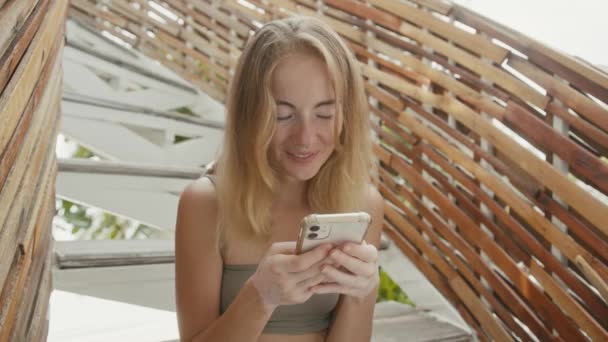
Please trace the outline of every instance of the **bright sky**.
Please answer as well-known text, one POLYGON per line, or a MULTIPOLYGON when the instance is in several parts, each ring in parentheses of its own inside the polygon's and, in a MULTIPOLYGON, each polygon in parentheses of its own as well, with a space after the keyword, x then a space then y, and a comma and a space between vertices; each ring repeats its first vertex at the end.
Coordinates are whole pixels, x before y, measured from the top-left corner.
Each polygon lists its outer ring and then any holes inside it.
POLYGON ((483 15, 523 33, 552 47, 582 58, 591 63, 608 67, 608 22, 606 18, 608 14, 608 0, 464 0, 456 0, 454 1, 470 8, 483 15))

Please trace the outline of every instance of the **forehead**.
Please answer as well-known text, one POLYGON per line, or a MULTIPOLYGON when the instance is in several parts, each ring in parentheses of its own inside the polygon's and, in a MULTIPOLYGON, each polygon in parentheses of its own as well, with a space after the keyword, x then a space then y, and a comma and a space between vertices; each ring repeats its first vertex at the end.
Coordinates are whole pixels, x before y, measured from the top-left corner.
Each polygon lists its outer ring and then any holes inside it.
POLYGON ((299 53, 297 54, 291 54, 283 58, 278 64, 272 76, 272 94, 276 101, 280 100, 287 101, 301 108, 327 100, 334 99, 334 88, 326 63, 319 57, 310 53, 299 53))

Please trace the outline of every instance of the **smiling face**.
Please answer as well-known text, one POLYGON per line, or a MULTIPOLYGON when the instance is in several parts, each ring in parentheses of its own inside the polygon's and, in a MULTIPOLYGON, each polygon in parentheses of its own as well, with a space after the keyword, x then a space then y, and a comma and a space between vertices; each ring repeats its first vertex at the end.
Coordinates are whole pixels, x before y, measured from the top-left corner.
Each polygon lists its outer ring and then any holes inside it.
POLYGON ((269 153, 274 165, 278 170, 283 181, 305 181, 314 177, 333 152, 335 145, 334 132, 337 119, 338 128, 342 126, 342 119, 336 111, 336 101, 333 86, 325 62, 319 57, 310 53, 299 53, 289 55, 280 61, 273 74, 271 91, 277 105, 277 116, 276 129, 271 141, 269 153))

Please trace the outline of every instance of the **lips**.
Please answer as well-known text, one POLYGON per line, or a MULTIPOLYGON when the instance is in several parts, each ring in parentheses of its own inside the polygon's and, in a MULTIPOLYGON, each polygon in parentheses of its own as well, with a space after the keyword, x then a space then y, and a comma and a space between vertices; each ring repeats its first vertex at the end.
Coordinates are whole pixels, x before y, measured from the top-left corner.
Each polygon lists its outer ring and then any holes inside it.
POLYGON ((295 153, 287 152, 287 155, 292 159, 296 161, 303 162, 309 161, 313 159, 317 154, 319 152, 311 152, 301 153, 303 152, 295 153))

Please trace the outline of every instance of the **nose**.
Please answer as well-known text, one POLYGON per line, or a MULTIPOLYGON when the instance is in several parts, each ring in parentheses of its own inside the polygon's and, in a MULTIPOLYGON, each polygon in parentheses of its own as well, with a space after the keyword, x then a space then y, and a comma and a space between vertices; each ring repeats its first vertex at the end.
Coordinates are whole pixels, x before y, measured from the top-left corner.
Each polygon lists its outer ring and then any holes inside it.
POLYGON ((314 139, 315 134, 313 125, 310 121, 305 118, 301 118, 296 124, 294 128, 295 131, 293 135, 294 143, 301 147, 306 147, 306 148, 311 146, 314 139))

